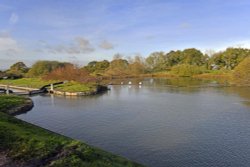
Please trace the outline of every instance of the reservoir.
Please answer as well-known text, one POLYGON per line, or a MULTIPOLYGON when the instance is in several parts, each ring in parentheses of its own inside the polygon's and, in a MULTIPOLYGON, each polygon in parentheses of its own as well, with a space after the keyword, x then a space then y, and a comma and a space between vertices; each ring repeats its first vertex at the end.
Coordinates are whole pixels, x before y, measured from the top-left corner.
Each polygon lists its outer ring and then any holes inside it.
POLYGON ((146 78, 131 80, 132 85, 116 85, 110 86, 110 91, 100 95, 83 97, 69 97, 49 95, 43 95, 31 97, 34 102, 34 107, 31 111, 17 116, 18 118, 66 136, 86 142, 88 144, 125 157, 150 167, 208 167, 212 166, 221 167, 250 167, 250 87, 232 87, 222 86, 214 81, 206 81, 194 79, 182 79, 146 78), (136 84, 142 81, 142 85, 136 84))

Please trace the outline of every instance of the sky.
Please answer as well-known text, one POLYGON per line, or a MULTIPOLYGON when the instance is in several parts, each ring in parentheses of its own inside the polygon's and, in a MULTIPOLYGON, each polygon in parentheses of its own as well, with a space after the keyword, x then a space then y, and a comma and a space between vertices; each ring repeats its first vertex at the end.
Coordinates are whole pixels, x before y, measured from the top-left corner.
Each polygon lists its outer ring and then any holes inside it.
POLYGON ((228 47, 239 47, 250 48, 250 0, 146 0, 0 0, 0 69, 5 69, 15 62, 24 61, 28 66, 38 60, 50 60, 67 61, 78 64, 85 64, 90 61, 107 59, 112 61, 113 55, 119 53, 125 57, 139 55, 146 57, 151 53, 157 51, 162 51, 167 52, 174 50, 189 48, 197 48, 204 52, 211 49, 217 51, 222 50, 228 47))

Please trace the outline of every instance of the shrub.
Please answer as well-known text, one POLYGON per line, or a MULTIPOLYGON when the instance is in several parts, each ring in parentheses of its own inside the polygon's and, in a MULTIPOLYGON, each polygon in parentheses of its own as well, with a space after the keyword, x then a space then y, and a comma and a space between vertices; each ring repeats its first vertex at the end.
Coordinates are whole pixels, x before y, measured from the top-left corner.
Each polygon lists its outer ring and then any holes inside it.
POLYGON ((43 79, 50 80, 66 80, 70 81, 87 82, 94 82, 97 80, 94 77, 90 76, 88 71, 85 69, 81 69, 77 68, 72 65, 67 65, 64 67, 62 67, 55 69, 48 74, 44 77, 43 78, 43 79))
POLYGON ((172 73, 182 77, 188 77, 192 76, 196 74, 201 74, 205 72, 205 68, 194 65, 184 64, 180 64, 182 65, 177 65, 173 67, 172 67, 171 71, 172 73))
POLYGON ((241 62, 240 62, 238 66, 237 65, 233 74, 233 82, 237 84, 238 85, 250 85, 250 56, 249 56, 246 58, 241 62))

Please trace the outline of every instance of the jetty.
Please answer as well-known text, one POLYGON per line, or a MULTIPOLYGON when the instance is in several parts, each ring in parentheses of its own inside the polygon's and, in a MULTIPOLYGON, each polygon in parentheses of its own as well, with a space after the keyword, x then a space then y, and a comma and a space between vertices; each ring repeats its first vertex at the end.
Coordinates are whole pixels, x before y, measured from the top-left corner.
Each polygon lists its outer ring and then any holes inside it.
POLYGON ((53 93, 54 89, 55 84, 56 85, 63 84, 65 83, 65 81, 63 82, 58 82, 45 85, 38 89, 36 88, 23 87, 19 86, 8 85, 0 84, 0 93, 8 94, 23 95, 33 95, 37 94, 48 93, 48 92, 53 93), (48 88, 48 87, 50 87, 49 91, 48 88))

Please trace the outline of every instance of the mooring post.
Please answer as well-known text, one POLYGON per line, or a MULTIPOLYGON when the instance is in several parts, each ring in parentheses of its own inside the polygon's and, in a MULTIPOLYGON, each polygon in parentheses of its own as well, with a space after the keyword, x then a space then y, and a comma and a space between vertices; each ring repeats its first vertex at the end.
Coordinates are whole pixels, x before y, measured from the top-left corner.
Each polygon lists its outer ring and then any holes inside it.
POLYGON ((52 93, 54 89, 54 85, 52 84, 50 84, 50 90, 52 93))
POLYGON ((9 85, 6 85, 6 94, 9 95, 9 85))

